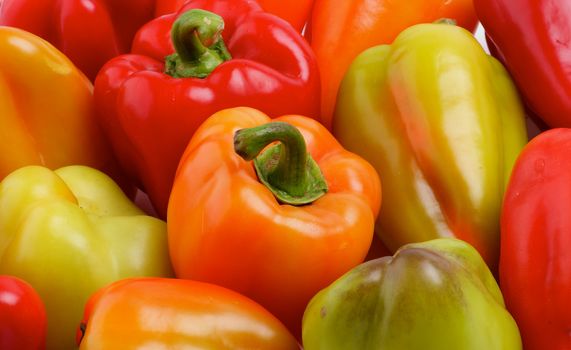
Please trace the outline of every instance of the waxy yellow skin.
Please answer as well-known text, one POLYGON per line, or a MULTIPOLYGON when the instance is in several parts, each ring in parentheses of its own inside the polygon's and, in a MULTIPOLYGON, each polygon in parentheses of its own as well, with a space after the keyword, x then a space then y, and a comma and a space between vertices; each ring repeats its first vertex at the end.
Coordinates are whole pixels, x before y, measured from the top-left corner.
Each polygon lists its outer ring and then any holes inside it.
POLYGON ((25 280, 33 286, 46 306, 48 325, 47 348, 56 350, 75 349, 75 334, 83 313, 84 306, 91 294, 110 283, 123 278, 139 276, 172 276, 167 244, 166 223, 160 220, 146 215, 130 201, 110 178, 97 170, 83 166, 69 166, 54 171, 38 166, 27 166, 14 171, 0 183, 0 274, 14 275, 25 280))
POLYGON ((41 165, 54 169, 64 166, 78 164, 90 166, 107 172, 114 171, 115 162, 105 138, 97 123, 94 113, 92 84, 68 58, 45 40, 28 32, 12 27, 0 26, 0 179, 22 166, 31 165, 41 165))
POLYGON ((334 118, 334 134, 346 148, 362 156, 376 168, 383 184, 383 204, 376 222, 376 231, 392 253, 404 244, 424 241, 440 237, 457 237, 474 245, 494 272, 497 266, 499 247, 499 213, 504 190, 515 159, 527 141, 523 109, 515 88, 506 71, 497 60, 486 54, 470 32, 450 24, 420 24, 403 31, 392 44, 374 47, 363 52, 353 63, 345 77, 339 95, 334 118))
POLYGON ((515 321, 505 308, 503 297, 493 276, 476 250, 464 241, 448 238, 443 238, 420 243, 405 245, 394 255, 369 261, 356 267, 316 295, 308 305, 303 318, 303 344, 305 350, 340 350, 344 349, 379 350, 522 350, 521 337, 515 321))

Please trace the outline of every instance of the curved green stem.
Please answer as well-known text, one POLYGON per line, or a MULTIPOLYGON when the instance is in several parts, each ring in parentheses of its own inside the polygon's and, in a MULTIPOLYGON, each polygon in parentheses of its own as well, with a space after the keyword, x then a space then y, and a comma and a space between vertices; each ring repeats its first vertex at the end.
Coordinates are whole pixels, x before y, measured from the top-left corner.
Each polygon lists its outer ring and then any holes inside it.
POLYGON ((268 187, 279 201, 286 204, 299 205, 309 204, 321 197, 328 191, 327 184, 317 164, 307 152, 305 142, 302 135, 297 128, 287 123, 281 122, 272 122, 256 127, 238 130, 234 136, 234 148, 236 153, 246 160, 254 159, 254 163, 258 177, 262 183, 268 187), (276 141, 280 142, 262 152, 265 147, 276 141))
POLYGON ((218 65, 231 58, 222 38, 221 33, 224 28, 224 22, 222 18, 214 13, 198 9, 194 9, 186 12, 177 18, 171 29, 171 39, 176 52, 166 57, 165 64, 165 73, 177 78, 183 78, 190 77, 203 78, 209 75, 218 65))

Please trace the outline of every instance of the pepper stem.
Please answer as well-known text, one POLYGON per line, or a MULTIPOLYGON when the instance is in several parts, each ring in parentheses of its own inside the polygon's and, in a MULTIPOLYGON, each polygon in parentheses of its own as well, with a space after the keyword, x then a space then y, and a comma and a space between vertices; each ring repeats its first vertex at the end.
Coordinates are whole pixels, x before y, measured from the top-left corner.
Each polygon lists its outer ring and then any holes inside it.
POLYGON ((246 160, 254 160, 254 165, 259 179, 274 195, 282 203, 296 205, 310 204, 325 194, 328 189, 327 184, 319 167, 312 157, 307 153, 305 141, 299 130, 290 124, 283 122, 272 122, 256 127, 238 130, 234 136, 234 148, 236 153, 246 160), (277 141, 280 143, 269 147, 262 152, 266 146, 277 141))
POLYGON ((202 78, 206 77, 219 65, 225 61, 232 58, 226 47, 222 38, 221 33, 224 28, 224 22, 222 18, 216 14, 204 10, 194 9, 184 13, 176 19, 171 29, 171 39, 176 52, 166 57, 165 62, 165 73, 176 78, 185 78, 189 77, 202 78))

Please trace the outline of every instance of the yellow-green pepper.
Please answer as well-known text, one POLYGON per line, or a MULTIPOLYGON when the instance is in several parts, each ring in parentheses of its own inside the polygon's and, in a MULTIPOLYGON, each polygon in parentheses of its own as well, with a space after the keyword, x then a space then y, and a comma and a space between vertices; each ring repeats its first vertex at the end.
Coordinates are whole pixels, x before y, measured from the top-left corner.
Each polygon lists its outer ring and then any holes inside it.
POLYGON ((85 303, 93 292, 119 279, 138 276, 171 276, 172 272, 167 247, 166 222, 146 215, 131 202, 108 176, 94 169, 83 166, 69 166, 53 171, 41 166, 27 166, 12 172, 0 184, 0 273, 18 276, 32 285, 38 293, 46 306, 48 324, 47 349, 74 349, 76 329, 81 319, 85 303))
POLYGON ((308 305, 303 318, 303 344, 305 350, 339 350, 343 349, 382 350, 522 350, 520 334, 516 323, 505 307, 503 297, 493 276, 476 250, 467 243, 457 239, 443 238, 402 246, 393 257, 385 257, 369 261, 354 268, 315 296, 308 305))
POLYGON ((346 148, 364 157, 377 169, 383 183, 383 203, 376 224, 376 231, 392 253, 404 244, 429 240, 440 237, 458 237, 475 246, 492 270, 496 271, 499 248, 499 213, 504 190, 515 159, 527 141, 523 108, 515 88, 506 71, 498 61, 486 54, 470 32, 451 24, 436 23, 413 26, 402 32, 391 45, 376 46, 365 51, 353 62, 342 83, 334 117, 334 134, 346 148))

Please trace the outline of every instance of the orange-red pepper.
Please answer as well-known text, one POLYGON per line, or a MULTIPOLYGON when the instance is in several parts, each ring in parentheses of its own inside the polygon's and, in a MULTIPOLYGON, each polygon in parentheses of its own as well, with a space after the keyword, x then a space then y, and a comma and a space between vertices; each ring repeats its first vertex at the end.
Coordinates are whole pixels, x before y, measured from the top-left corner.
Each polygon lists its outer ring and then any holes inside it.
POLYGON ((84 317, 77 332, 77 340, 81 350, 132 349, 210 349, 223 350, 246 349, 271 350, 298 350, 299 347, 295 339, 279 321, 265 309, 251 300, 230 290, 215 285, 185 280, 160 278, 134 278, 121 280, 101 289, 91 297, 86 305, 84 317))
POLYGON ((299 116, 283 116, 273 120, 259 111, 249 108, 222 110, 206 120, 192 138, 181 160, 170 199, 167 222, 171 260, 177 277, 205 281, 233 289, 255 300, 275 315, 299 337, 303 311, 311 297, 364 259, 371 244, 374 222, 380 206, 380 183, 378 175, 371 165, 358 156, 345 150, 325 128, 315 120, 299 116), (274 139, 286 142, 269 148, 252 163, 240 158, 234 149, 249 160, 274 139), (234 132, 245 128, 234 138, 234 132), (307 153, 314 161, 308 160, 307 153))

